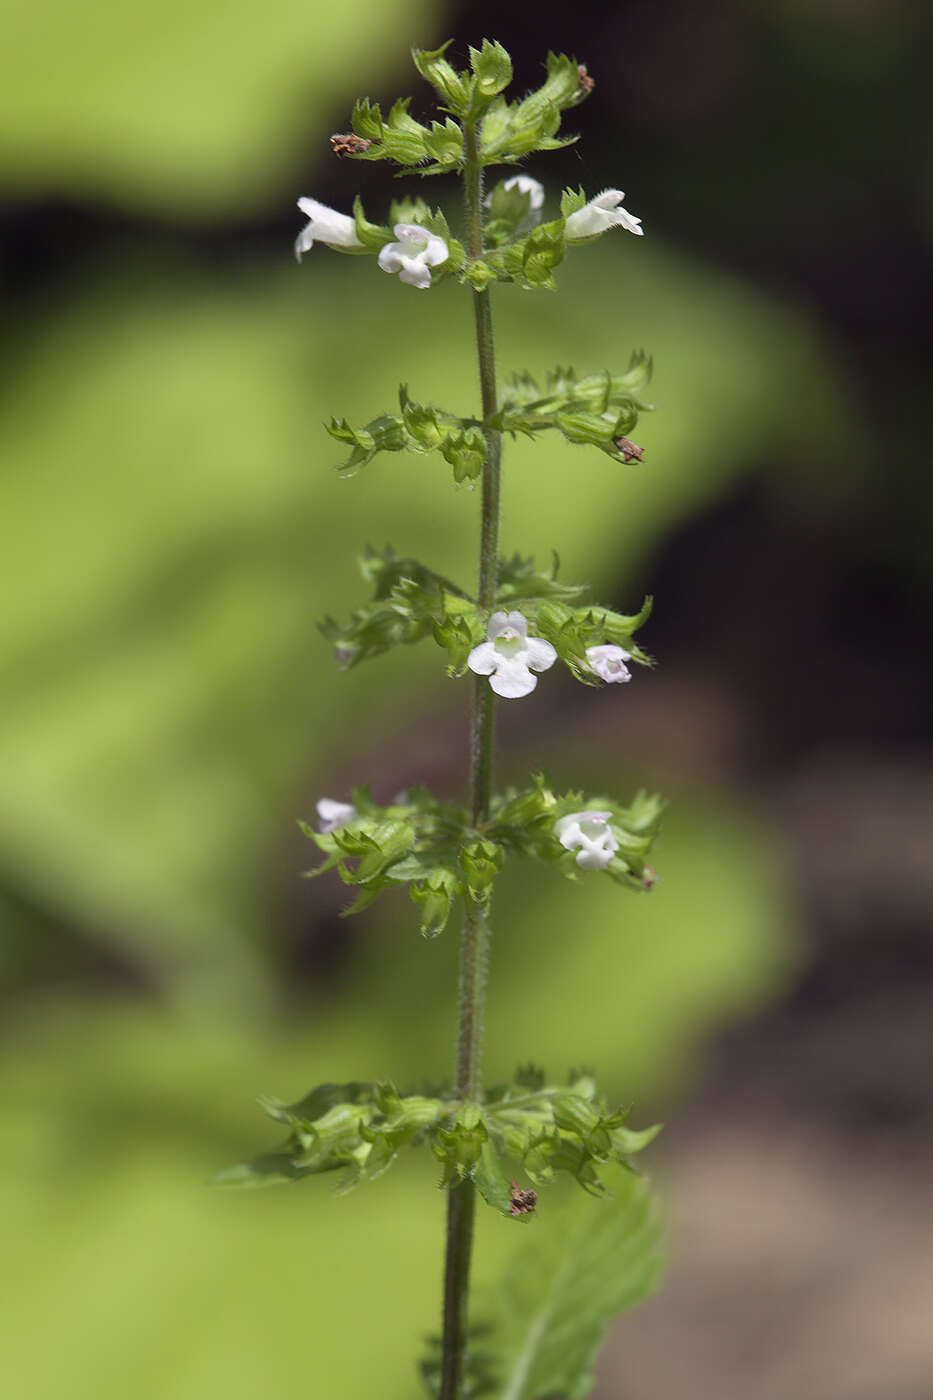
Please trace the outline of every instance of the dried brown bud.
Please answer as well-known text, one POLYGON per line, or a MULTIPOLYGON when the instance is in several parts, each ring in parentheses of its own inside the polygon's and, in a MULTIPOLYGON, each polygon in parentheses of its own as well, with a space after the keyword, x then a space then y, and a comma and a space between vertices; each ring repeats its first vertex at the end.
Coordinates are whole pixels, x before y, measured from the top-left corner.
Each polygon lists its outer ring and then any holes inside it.
POLYGON ((578 71, 579 85, 582 91, 588 94, 592 92, 595 86, 595 80, 588 75, 587 66, 584 64, 579 64, 578 71))
POLYGON ((645 865, 642 872, 641 879, 641 883, 646 890, 653 889, 657 881, 657 875, 655 870, 650 865, 645 865))
POLYGON ((529 1214, 535 1211, 537 1203, 537 1193, 532 1189, 521 1189, 514 1180, 510 1184, 510 1213, 515 1216, 529 1214))
POLYGON ((613 438, 614 444, 622 455, 625 463, 629 463, 635 461, 642 462, 644 458, 644 450, 638 445, 632 441, 624 437, 613 438))
POLYGON ((360 154, 368 150, 374 144, 371 139, 363 138, 353 133, 339 133, 331 136, 330 140, 334 154, 338 156, 346 156, 360 154))

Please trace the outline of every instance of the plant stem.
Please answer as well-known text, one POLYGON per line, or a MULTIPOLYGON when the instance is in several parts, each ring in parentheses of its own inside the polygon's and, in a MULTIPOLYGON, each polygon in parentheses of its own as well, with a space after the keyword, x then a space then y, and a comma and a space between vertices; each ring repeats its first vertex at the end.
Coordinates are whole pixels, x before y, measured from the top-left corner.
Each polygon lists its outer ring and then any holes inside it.
MULTIPOLYGON (((443 1314, 443 1343, 440 1400, 460 1400, 467 1338, 469 1284, 476 1190, 470 1180, 449 1189, 448 1198, 443 1314)), ((458 1096, 465 1101, 478 1101, 481 1091, 481 1053, 490 933, 487 908, 468 903, 461 941, 456 1082, 458 1096)), ((478 601, 481 609, 491 610, 496 598, 500 499, 501 433, 486 431, 487 451, 482 476, 478 601)), ((470 781, 472 820, 475 825, 488 820, 492 788, 495 698, 486 677, 476 676, 474 680, 470 743, 470 781)), ((468 256, 473 259, 483 256, 483 169, 479 159, 476 122, 464 122, 465 165, 464 176, 468 256)), ((489 290, 474 290, 473 301, 483 420, 487 420, 498 411, 493 334, 489 290)))

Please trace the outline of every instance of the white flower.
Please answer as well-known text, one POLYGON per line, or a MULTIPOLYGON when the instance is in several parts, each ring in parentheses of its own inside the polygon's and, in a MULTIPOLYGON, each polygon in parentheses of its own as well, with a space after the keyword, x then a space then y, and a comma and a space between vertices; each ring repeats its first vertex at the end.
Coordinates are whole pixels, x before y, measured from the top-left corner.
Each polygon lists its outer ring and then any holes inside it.
POLYGON ((356 819, 358 815, 354 805, 339 802, 325 797, 317 801, 316 808, 319 819, 319 829, 322 834, 327 834, 339 829, 356 819))
POLYGON ((302 254, 311 250, 315 241, 337 248, 362 248, 356 229, 355 218, 340 213, 312 198, 302 197, 297 202, 302 212, 308 216, 309 222, 294 242, 296 259, 301 262, 302 254))
POLYGON ((625 194, 622 190, 607 189, 592 199, 580 210, 568 216, 565 223, 565 238, 570 241, 585 240, 599 235, 616 226, 640 236, 644 231, 640 226, 641 220, 620 207, 625 194))
POLYGON ((489 621, 486 640, 471 651, 467 664, 474 673, 490 677, 490 685, 495 693, 505 698, 518 698, 531 693, 537 685, 537 678, 531 671, 541 672, 553 665, 558 657, 554 647, 544 639, 527 636, 528 622, 521 612, 498 612, 493 614, 489 621))
POLYGON ((628 682, 632 676, 625 663, 631 660, 631 654, 617 645, 606 644, 586 648, 586 658, 592 671, 607 683, 619 683, 628 682))
MULTIPOLYGON (((520 194, 529 195, 529 212, 535 212, 541 209, 544 203, 545 191, 543 184, 528 175, 520 174, 504 180, 503 185, 504 190, 517 189, 520 194)), ((491 199, 491 194, 487 199, 487 204, 491 199)))
POLYGON ((596 811, 584 811, 567 815, 556 822, 555 829, 562 846, 569 850, 578 850, 575 863, 585 870, 600 870, 608 867, 619 844, 608 824, 612 813, 596 811))
POLYGON ((446 261, 449 256, 449 249, 443 238, 418 225, 400 223, 393 226, 397 241, 384 245, 378 256, 378 264, 385 272, 398 274, 401 281, 421 289, 428 289, 431 284, 430 268, 446 261))

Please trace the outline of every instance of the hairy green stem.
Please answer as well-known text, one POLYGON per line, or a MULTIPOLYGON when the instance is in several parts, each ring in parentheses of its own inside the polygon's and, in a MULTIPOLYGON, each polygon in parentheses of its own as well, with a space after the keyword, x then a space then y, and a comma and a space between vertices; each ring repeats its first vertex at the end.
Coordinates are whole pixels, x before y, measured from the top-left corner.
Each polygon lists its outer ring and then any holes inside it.
MULTIPOLYGON (((449 1190, 443 1304, 443 1342, 440 1400, 460 1400, 467 1338, 469 1285, 476 1192, 473 1182, 465 1181, 449 1190)), ((487 909, 468 905, 461 940, 456 1085, 460 1099, 477 1102, 481 1092, 481 1052, 490 932, 487 909)), ((478 598, 481 609, 491 610, 496 599, 500 497, 501 433, 486 431, 487 449, 482 478, 478 598)), ((495 698, 486 677, 474 677, 470 746, 470 782, 472 819, 475 825, 488 820, 492 792, 495 698)), ((476 123, 464 122, 465 154, 464 184, 468 255, 472 260, 483 256, 483 169, 479 159, 476 123)), ((498 411, 493 334, 489 290, 474 290, 473 301, 483 420, 489 419, 498 411)))

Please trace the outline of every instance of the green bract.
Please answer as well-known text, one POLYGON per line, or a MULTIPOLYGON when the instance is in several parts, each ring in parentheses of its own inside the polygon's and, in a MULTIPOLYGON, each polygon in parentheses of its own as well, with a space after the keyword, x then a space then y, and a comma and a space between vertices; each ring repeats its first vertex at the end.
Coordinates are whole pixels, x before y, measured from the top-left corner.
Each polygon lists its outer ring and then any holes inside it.
POLYGON ((537 1186, 549 1185, 559 1173, 568 1173, 591 1195, 607 1194, 601 1173, 613 1163, 631 1171, 630 1159, 648 1145, 661 1129, 659 1124, 637 1132, 627 1126, 632 1109, 610 1109, 589 1072, 573 1071, 566 1086, 547 1085, 543 1072, 527 1066, 512 1083, 491 1088, 480 1103, 464 1102, 447 1089, 432 1096, 401 1095, 391 1082, 323 1084, 291 1106, 271 1098, 259 1099, 263 1111, 290 1131, 285 1143, 274 1151, 227 1169, 217 1177, 218 1185, 252 1187, 295 1182, 312 1175, 340 1171, 336 1191, 342 1192, 387 1170, 403 1146, 426 1143, 442 1167, 441 1186, 472 1180, 488 1205, 507 1218, 526 1222, 535 1209, 529 1198, 521 1210, 507 1168, 522 1171, 537 1186))
MULTIPOLYGON (((352 477, 379 453, 405 451, 422 455, 436 450, 453 468, 455 483, 472 482, 480 475, 486 454, 486 432, 496 431, 531 437, 546 430, 557 430, 569 443, 594 446, 621 463, 634 459, 620 441, 636 428, 640 413, 654 408, 638 395, 651 377, 652 361, 642 352, 634 352, 627 372, 615 376, 607 370, 580 378, 571 369, 548 372, 542 389, 527 371, 503 386, 499 411, 489 420, 462 417, 429 404, 421 404, 409 398, 407 384, 399 387, 400 414, 382 414, 361 428, 354 428, 344 419, 334 419, 325 427, 333 438, 352 447, 348 459, 336 469, 342 477, 352 477)), ((535 264, 547 280, 546 260, 535 264)), ((551 226, 544 225, 533 232, 541 235, 551 226)))
POLYGON ((399 99, 384 119, 379 105, 362 98, 355 106, 351 120, 353 133, 366 144, 362 149, 344 149, 341 154, 360 160, 390 160, 406 168, 420 166, 420 174, 439 174, 464 168, 465 160, 463 136, 459 121, 483 122, 480 158, 484 165, 514 162, 535 151, 557 149, 578 139, 574 136, 557 137, 562 112, 581 103, 589 94, 593 85, 576 60, 565 55, 548 54, 546 80, 541 87, 524 98, 510 103, 501 95, 512 79, 512 61, 502 45, 485 40, 480 50, 469 48, 470 70, 459 70, 445 57, 451 41, 434 50, 412 50, 416 69, 434 88, 446 120, 426 126, 409 115, 410 99, 399 99))

